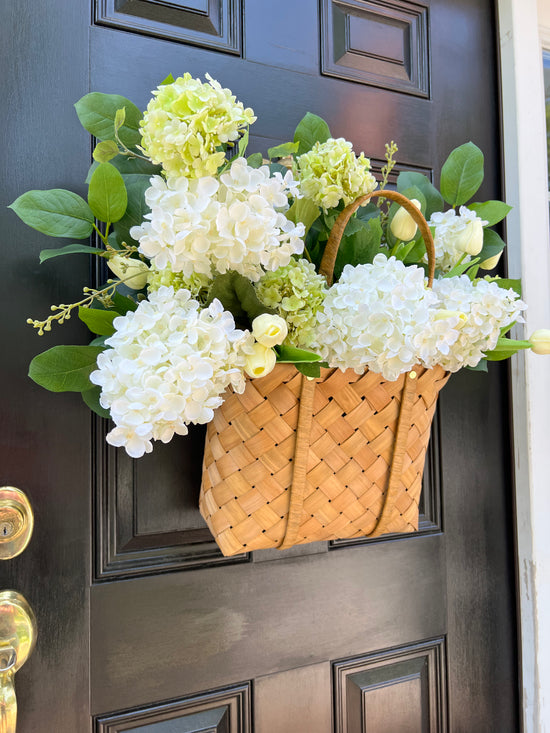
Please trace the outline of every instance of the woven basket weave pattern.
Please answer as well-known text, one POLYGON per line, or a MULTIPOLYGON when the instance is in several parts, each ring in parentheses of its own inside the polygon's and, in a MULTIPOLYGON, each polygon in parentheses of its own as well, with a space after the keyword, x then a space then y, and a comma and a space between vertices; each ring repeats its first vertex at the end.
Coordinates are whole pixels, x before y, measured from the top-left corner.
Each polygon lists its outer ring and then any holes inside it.
MULTIPOLYGON (((293 365, 278 365, 271 374, 259 380, 249 380, 242 396, 230 392, 207 429, 200 510, 225 555, 280 545, 284 539, 287 523, 302 378, 293 365)), ((301 518, 295 544, 376 534, 377 522, 382 512, 393 454, 402 392, 407 373, 391 383, 371 371, 359 376, 352 370, 325 369, 320 379, 316 380, 307 466, 307 478, 301 518)), ((397 498, 385 523, 384 532, 409 532, 417 529, 419 500, 425 455, 438 394, 449 376, 440 368, 426 370, 419 367, 397 498)))

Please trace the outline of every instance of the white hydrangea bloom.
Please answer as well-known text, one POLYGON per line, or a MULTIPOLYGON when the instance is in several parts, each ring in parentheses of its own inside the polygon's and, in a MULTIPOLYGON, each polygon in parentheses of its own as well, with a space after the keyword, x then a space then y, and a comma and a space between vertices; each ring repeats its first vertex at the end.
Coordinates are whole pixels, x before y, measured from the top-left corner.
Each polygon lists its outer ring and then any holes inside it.
POLYGON ((208 423, 213 417, 213 410, 223 403, 222 394, 229 384, 240 394, 244 389, 243 367, 254 340, 250 333, 236 330, 233 318, 216 299, 208 308, 202 309, 187 290, 162 286, 139 304, 136 310, 114 320, 115 333, 105 341, 110 348, 100 354, 97 361, 98 369, 90 374, 90 381, 102 387, 100 404, 109 411, 116 426, 107 436, 107 441, 114 446, 124 446, 130 456, 136 458, 152 450, 152 439, 167 442, 176 434, 186 435, 188 423, 208 423))
POLYGON ((132 228, 131 234, 140 244, 139 251, 152 260, 154 266, 159 269, 169 266, 174 273, 180 272, 189 279, 195 272, 211 278, 216 271, 222 273, 233 270, 256 282, 263 273, 288 264, 292 255, 303 252, 304 225, 290 222, 283 212, 288 209, 288 196, 297 197, 297 185, 289 170, 283 178, 279 172, 271 176, 267 165, 256 169, 249 166, 244 158, 237 158, 219 180, 212 177, 193 179, 182 178, 165 180, 159 176, 154 176, 145 195, 146 201, 151 210, 142 226, 132 228))
POLYGON ((400 374, 409 370, 419 361, 414 344, 414 336, 427 327, 430 320, 430 309, 437 301, 437 296, 426 288, 423 269, 415 266, 407 267, 394 257, 387 258, 382 254, 378 254, 371 264, 344 267, 340 281, 331 287, 317 316, 318 324, 315 342, 311 345, 311 349, 316 351, 333 367, 352 368, 358 373, 362 373, 365 367, 382 374, 387 380, 396 380, 400 374))
POLYGON ((527 307, 514 290, 501 288, 494 282, 490 282, 484 279, 472 282, 467 275, 441 279, 434 282, 433 290, 439 302, 438 309, 433 312, 431 321, 432 339, 434 330, 441 330, 442 335, 428 354, 420 349, 420 342, 426 343, 426 336, 420 334, 415 344, 420 350, 422 357, 422 363, 429 367, 438 364, 449 371, 454 372, 465 366, 476 366, 487 352, 495 348, 502 329, 509 326, 514 322, 523 322, 522 313, 527 307), (445 318, 439 319, 440 309, 444 310, 445 318), (448 330, 443 327, 444 322, 448 330))
MULTIPOLYGON (((483 220, 465 206, 461 206, 457 215, 455 210, 451 209, 445 212, 433 212, 428 224, 435 229, 434 238, 436 261, 436 268, 446 273, 453 268, 464 254, 463 263, 471 260, 471 248, 475 240, 479 240, 479 247, 476 253, 481 249, 483 234, 483 228, 488 222, 483 220)), ((427 263, 427 255, 423 261, 427 263)))

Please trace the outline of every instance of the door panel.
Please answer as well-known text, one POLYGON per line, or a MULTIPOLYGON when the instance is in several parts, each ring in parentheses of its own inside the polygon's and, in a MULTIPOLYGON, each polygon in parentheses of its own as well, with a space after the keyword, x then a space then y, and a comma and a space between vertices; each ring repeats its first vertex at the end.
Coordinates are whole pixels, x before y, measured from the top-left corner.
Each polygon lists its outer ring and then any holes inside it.
POLYGON ((86 329, 73 322, 40 340, 24 323, 26 316, 44 312, 51 302, 74 300, 89 277, 84 257, 56 260, 38 268, 37 252, 53 243, 25 227, 4 207, 29 188, 65 187, 85 193, 83 182, 90 160, 90 141, 71 112, 71 104, 89 90, 121 93, 145 108, 152 89, 169 74, 213 75, 258 115, 249 147, 254 152, 291 138, 296 124, 308 110, 327 118, 334 135, 346 137, 372 157, 375 172, 382 165, 385 141, 399 142, 398 169, 420 170, 433 178, 452 147, 472 138, 486 153, 486 178, 480 198, 500 196, 499 125, 494 15, 492 0, 178 0, 174 2, 135 0, 53 0, 46 6, 23 0, 15 8, 3 7, 0 28, 7 61, 6 171, 2 215, 2 254, 12 276, 1 290, 8 359, 3 360, 0 480, 27 490, 36 513, 36 534, 24 555, 0 566, 0 586, 22 591, 38 614, 38 648, 17 677, 20 710, 19 731, 185 733, 208 731, 219 733, 467 733, 517 730, 517 685, 506 369, 454 375, 441 396, 426 467, 421 530, 416 536, 330 542, 222 558, 197 510, 204 431, 199 429, 137 461, 105 444, 106 423, 89 415, 75 395, 48 395, 24 377, 29 359, 38 351, 61 342, 85 343, 86 329))

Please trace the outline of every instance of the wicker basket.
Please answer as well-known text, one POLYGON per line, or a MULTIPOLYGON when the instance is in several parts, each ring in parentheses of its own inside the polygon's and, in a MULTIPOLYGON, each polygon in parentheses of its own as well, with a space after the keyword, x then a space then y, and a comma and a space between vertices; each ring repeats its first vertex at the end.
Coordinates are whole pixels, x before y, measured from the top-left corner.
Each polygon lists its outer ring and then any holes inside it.
MULTIPOLYGON (((287 548, 293 545, 317 541, 415 531, 418 525, 418 508, 426 450, 438 395, 449 376, 442 368, 426 369, 420 366, 391 382, 370 371, 358 376, 353 370, 323 369, 320 379, 307 379, 292 365, 279 364, 267 377, 248 381, 243 395, 230 392, 207 428, 199 508, 224 556, 270 547, 287 548)), ((422 214, 402 195, 392 191, 380 191, 359 198, 341 213, 328 240, 320 270, 331 284, 336 253, 347 222, 355 210, 372 196, 382 196, 398 202, 415 218, 423 236, 429 259, 429 286, 433 282, 434 262, 433 238, 422 214)))

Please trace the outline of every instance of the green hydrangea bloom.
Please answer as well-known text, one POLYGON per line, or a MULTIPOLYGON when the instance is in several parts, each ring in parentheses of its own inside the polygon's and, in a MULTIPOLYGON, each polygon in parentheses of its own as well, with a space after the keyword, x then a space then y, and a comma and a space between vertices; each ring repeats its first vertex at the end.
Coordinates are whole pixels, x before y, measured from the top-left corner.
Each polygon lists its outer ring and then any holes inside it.
POLYGON ((154 163, 161 164, 168 176, 182 176, 194 178, 216 174, 218 168, 225 161, 225 152, 219 149, 220 145, 237 140, 242 130, 256 120, 252 108, 245 109, 230 91, 206 74, 208 82, 204 83, 192 77, 190 73, 186 73, 170 84, 161 85, 155 90, 140 125, 142 137, 142 148, 154 163))
POLYGON ((325 278, 317 273, 313 264, 304 259, 297 259, 293 258, 287 266, 283 266, 272 272, 266 272, 255 285, 258 297, 263 304, 276 310, 278 314, 286 320, 288 327, 288 334, 285 343, 306 349, 314 340, 317 313, 321 307, 328 290, 325 278))
POLYGON ((346 206, 362 194, 371 193, 377 186, 376 180, 370 172, 370 160, 366 158, 362 152, 357 158, 353 151, 351 143, 342 138, 335 139, 329 138, 325 143, 316 142, 310 151, 297 158, 301 191, 304 196, 314 202, 326 212, 343 201, 346 206))
POLYGON ((151 265, 148 274, 148 281, 149 291, 156 291, 162 286, 168 287, 172 286, 174 290, 185 289, 189 290, 194 298, 200 301, 207 291, 211 284, 211 279, 206 275, 198 273, 193 273, 191 277, 185 278, 182 272, 173 272, 169 266, 163 269, 158 269, 151 265))

